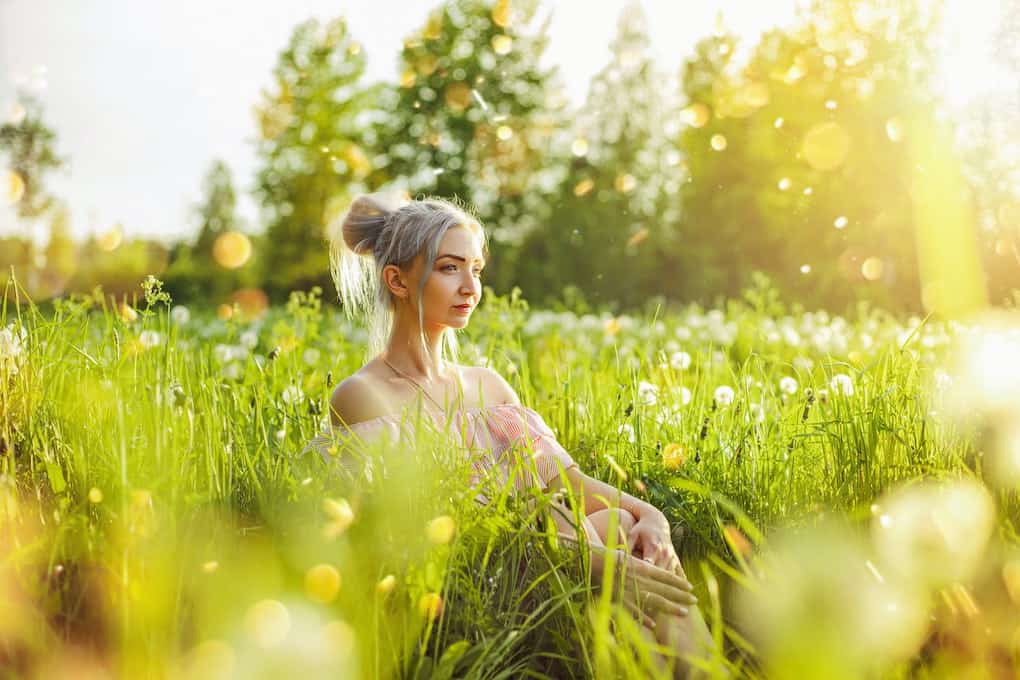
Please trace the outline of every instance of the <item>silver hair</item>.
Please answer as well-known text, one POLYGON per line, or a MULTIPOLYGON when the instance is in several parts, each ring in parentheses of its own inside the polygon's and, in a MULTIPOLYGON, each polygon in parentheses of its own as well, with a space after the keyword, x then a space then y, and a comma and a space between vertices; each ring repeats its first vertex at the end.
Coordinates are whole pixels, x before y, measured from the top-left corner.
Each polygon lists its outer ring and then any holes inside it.
MULTIPOLYGON (((442 238, 451 227, 465 226, 480 236, 483 252, 486 247, 486 235, 478 220, 470 215, 467 210, 449 201, 437 198, 410 199, 406 194, 391 192, 378 192, 358 196, 343 216, 329 227, 330 270, 343 308, 348 317, 364 316, 369 329, 369 350, 373 355, 383 351, 391 333, 394 319, 393 299, 387 287, 382 282, 382 270, 391 264, 406 270, 420 254, 424 259, 423 274, 419 283, 416 300, 422 344, 425 348, 423 309, 421 303, 423 290, 432 270, 442 238)), ((459 351, 453 328, 447 328, 440 340, 440 358, 456 360, 459 351)))

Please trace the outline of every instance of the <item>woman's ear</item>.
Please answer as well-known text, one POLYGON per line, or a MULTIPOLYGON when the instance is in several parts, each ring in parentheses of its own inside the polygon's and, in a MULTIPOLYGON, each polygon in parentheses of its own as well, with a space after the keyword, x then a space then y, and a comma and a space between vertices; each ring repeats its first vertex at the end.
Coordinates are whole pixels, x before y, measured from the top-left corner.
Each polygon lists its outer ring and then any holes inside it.
POLYGON ((385 267, 382 272, 383 280, 386 286, 395 297, 404 300, 408 300, 409 291, 405 281, 405 274, 400 268, 395 265, 390 264, 385 267))

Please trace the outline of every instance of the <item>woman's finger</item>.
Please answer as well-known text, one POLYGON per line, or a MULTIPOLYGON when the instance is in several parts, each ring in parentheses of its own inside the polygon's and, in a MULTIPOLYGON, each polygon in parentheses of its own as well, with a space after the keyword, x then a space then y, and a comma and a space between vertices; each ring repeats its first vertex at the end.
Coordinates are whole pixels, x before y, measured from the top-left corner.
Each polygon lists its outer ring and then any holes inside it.
POLYGON ((628 569, 633 569, 642 576, 657 582, 665 586, 680 590, 693 591, 693 585, 684 577, 679 576, 667 570, 650 563, 635 559, 628 565, 628 569))
POLYGON ((638 620, 650 628, 655 629, 657 624, 651 615, 647 614, 640 610, 631 602, 627 599, 623 599, 623 604, 628 611, 638 620))
POLYGON ((690 612, 687 606, 674 602, 670 601, 658 594, 651 593, 647 596, 645 608, 651 611, 660 612, 677 616, 685 616, 690 612))

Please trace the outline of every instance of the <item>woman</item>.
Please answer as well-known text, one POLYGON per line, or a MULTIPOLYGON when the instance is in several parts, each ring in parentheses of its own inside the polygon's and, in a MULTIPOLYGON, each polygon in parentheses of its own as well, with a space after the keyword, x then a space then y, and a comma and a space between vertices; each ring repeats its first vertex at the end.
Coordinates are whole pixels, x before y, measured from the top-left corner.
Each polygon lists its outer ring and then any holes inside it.
MULTIPOLYGON (((535 479, 514 479, 515 487, 537 482, 543 490, 554 493, 568 485, 582 502, 585 516, 582 528, 592 549, 592 568, 595 576, 601 576, 611 523, 618 526, 631 553, 617 552, 617 567, 625 567, 627 577, 621 588, 624 605, 642 621, 645 637, 681 654, 705 654, 711 639, 673 547, 667 518, 655 507, 581 472, 537 412, 523 406, 511 385, 489 368, 458 365, 446 357, 456 358, 455 331, 466 326, 483 293, 479 277, 485 265, 486 239, 479 222, 456 205, 439 199, 411 200, 396 194, 377 193, 358 197, 330 236, 331 271, 345 312, 367 311, 370 318, 370 349, 375 357, 337 386, 331 398, 331 427, 367 439, 386 433, 399 436, 407 421, 400 416, 415 403, 438 425, 450 419, 464 435, 464 446, 482 454, 471 458, 480 475, 504 471, 510 449, 530 439, 535 479)), ((562 536, 577 537, 577 530, 565 512, 552 514, 562 536)), ((321 449, 329 436, 312 443, 321 449)))

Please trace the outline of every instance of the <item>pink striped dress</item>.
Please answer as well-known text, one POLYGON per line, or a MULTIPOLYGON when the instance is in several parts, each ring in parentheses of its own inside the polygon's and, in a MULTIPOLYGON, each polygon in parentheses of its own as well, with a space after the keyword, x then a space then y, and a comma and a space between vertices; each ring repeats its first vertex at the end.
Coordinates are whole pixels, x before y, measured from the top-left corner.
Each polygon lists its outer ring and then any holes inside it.
MULTIPOLYGON (((506 484, 514 463, 518 461, 525 463, 521 470, 529 470, 531 478, 515 475, 512 486, 518 491, 534 484, 544 490, 552 480, 577 464, 557 441, 553 432, 538 413, 525 406, 507 403, 492 406, 468 408, 456 411, 445 423, 435 422, 439 430, 453 437, 469 458, 472 469, 472 484, 477 483, 482 475, 496 475, 495 480, 499 485, 506 484), (530 460, 520 459, 525 454, 530 460)), ((329 464, 344 458, 343 453, 349 445, 356 447, 384 438, 395 444, 414 440, 414 419, 394 414, 374 418, 347 426, 322 431, 312 439, 305 450, 316 449, 329 464)), ((490 500, 480 492, 475 499, 485 505, 490 500)), ((371 460, 366 461, 366 474, 371 480, 371 460)))

